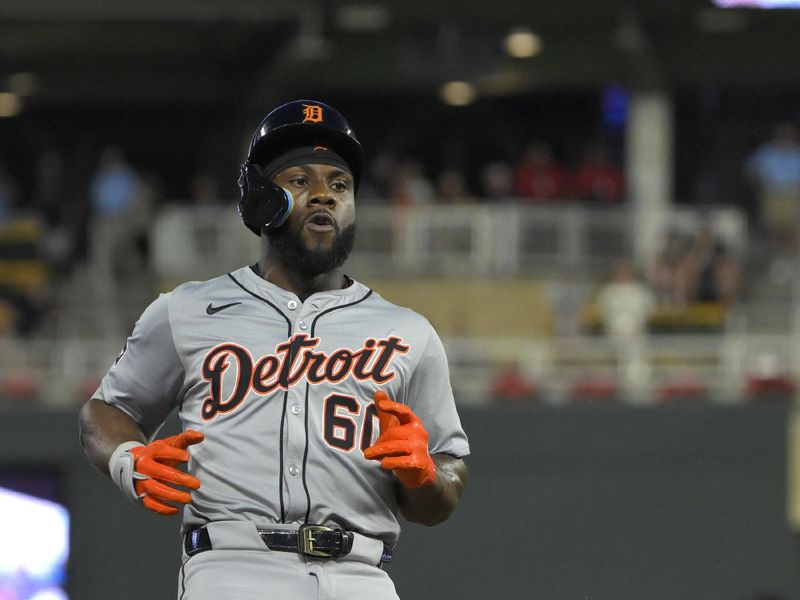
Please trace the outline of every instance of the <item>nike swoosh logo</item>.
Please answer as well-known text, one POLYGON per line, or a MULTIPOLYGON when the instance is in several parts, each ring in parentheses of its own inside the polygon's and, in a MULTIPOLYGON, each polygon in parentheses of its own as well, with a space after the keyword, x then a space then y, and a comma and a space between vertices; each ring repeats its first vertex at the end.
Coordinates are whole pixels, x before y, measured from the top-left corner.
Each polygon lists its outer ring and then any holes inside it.
POLYGON ((209 303, 209 304, 206 308, 206 312, 209 316, 217 313, 223 310, 242 303, 240 302, 235 302, 231 303, 215 307, 214 308, 213 303, 209 303))

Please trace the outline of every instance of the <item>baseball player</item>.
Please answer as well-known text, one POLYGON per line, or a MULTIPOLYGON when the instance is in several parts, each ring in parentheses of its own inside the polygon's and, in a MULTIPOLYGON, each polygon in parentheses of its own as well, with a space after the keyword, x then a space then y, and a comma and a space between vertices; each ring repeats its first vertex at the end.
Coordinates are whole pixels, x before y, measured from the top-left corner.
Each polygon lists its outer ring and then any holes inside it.
POLYGON ((259 262, 205 282, 189 282, 157 298, 142 314, 120 355, 80 414, 81 441, 91 462, 136 503, 159 514, 171 515, 183 508, 183 558, 178 593, 181 600, 346 599, 397 599, 396 590, 381 565, 390 562, 399 533, 398 511, 409 521, 432 525, 447 519, 457 503, 468 477, 463 460, 470 450, 456 410, 442 344, 429 322, 411 310, 395 306, 341 270, 354 241, 356 193, 363 169, 362 148, 350 126, 338 112, 321 102, 297 100, 274 109, 259 125, 241 169, 239 211, 245 225, 262 239, 259 262), (178 436, 155 439, 170 411, 178 410, 183 430, 178 436))

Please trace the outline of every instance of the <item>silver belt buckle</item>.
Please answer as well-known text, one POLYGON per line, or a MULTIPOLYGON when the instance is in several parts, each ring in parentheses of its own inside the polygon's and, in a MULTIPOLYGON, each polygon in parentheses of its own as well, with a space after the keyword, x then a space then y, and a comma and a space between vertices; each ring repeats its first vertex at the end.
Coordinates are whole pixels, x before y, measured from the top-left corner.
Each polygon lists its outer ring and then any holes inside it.
POLYGON ((315 541, 314 534, 324 532, 334 532, 335 530, 326 526, 316 525, 302 525, 299 529, 300 537, 299 541, 301 546, 300 551, 304 554, 315 557, 330 558, 337 556, 339 552, 335 552, 318 550, 314 547, 315 541))

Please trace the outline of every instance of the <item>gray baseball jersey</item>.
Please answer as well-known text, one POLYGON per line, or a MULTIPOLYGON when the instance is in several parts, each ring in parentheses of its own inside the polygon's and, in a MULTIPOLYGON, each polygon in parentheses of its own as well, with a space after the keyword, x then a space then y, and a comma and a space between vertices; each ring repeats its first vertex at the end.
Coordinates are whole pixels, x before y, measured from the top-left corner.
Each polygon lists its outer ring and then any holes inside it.
POLYGON ((203 432, 206 440, 190 449, 189 471, 203 484, 184 511, 183 531, 214 521, 249 520, 260 526, 303 522, 338 526, 378 537, 391 546, 399 533, 395 476, 368 459, 362 453, 380 434, 373 393, 383 388, 393 400, 407 404, 421 419, 429 434, 429 452, 464 457, 470 450, 456 410, 443 345, 430 323, 416 312, 391 304, 358 281, 343 289, 312 294, 306 301, 262 279, 250 266, 208 281, 187 283, 156 299, 143 313, 120 356, 101 382, 99 397, 132 417, 151 440, 173 408, 178 410, 183 426, 203 432))

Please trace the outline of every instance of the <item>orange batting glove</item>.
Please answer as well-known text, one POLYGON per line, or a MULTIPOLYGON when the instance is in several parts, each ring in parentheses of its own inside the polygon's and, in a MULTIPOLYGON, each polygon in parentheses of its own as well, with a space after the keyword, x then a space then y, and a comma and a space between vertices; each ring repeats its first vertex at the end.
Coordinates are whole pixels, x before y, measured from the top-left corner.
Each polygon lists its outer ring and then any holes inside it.
POLYGON ((413 489, 419 488, 432 484, 436 479, 436 466, 428 451, 428 434, 421 421, 408 406, 392 401, 384 391, 378 391, 373 395, 379 420, 381 433, 375 444, 364 451, 364 455, 367 459, 379 461, 384 469, 393 470, 398 480, 407 487, 413 489))
POLYGON ((134 487, 145 508, 160 514, 170 515, 178 512, 178 508, 170 504, 166 504, 163 500, 184 504, 191 502, 191 495, 187 492, 175 489, 170 484, 197 490, 201 485, 198 479, 175 468, 180 463, 185 463, 189 461, 188 446, 203 442, 204 434, 190 429, 180 434, 160 440, 156 440, 145 446, 134 447, 130 451, 134 456, 134 487))
POLYGON ((192 430, 187 430, 183 433, 170 437, 154 441, 147 445, 136 442, 125 442, 116 449, 109 462, 109 472, 114 483, 130 498, 135 501, 141 501, 144 507, 157 513, 167 515, 177 514, 179 508, 164 501, 185 504, 191 502, 191 496, 188 492, 177 489, 171 486, 180 486, 196 490, 201 486, 198 479, 176 468, 179 463, 186 463, 189 459, 188 446, 201 442, 205 438, 202 433, 192 430))

